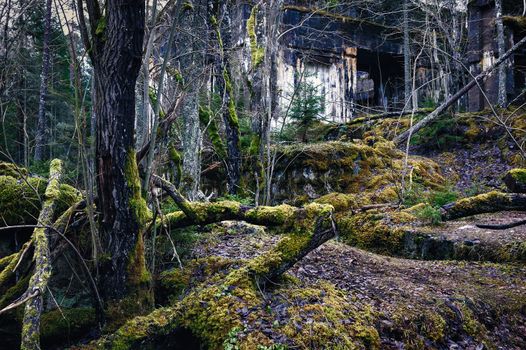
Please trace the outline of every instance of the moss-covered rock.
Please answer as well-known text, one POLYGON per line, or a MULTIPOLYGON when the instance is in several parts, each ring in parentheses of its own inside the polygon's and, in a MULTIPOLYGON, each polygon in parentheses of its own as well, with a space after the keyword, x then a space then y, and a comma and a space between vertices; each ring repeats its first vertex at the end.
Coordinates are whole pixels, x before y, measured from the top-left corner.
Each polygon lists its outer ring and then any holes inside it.
POLYGON ((281 147, 276 150, 278 161, 274 170, 273 193, 275 201, 293 201, 298 198, 306 197, 305 201, 316 199, 332 192, 361 194, 367 192, 378 197, 378 201, 387 201, 396 200, 398 196, 397 191, 393 184, 402 182, 402 178, 405 174, 407 183, 411 181, 429 187, 437 187, 444 183, 444 179, 440 173, 438 165, 431 160, 423 157, 410 156, 407 163, 409 171, 404 168, 405 158, 404 153, 396 148, 393 143, 381 138, 370 139, 370 143, 360 141, 352 142, 328 142, 313 144, 301 144, 281 147))
MULTIPOLYGON (((31 177, 20 179, 9 176, 0 176, 0 226, 31 224, 35 223, 41 208, 41 201, 43 200, 47 182, 47 179, 31 177)), ((80 192, 69 185, 61 184, 59 187, 60 191, 56 203, 55 218, 61 214, 71 206, 78 202, 82 197, 80 192)))
POLYGON ((16 178, 28 177, 28 171, 26 168, 20 167, 13 163, 5 162, 0 162, 0 176, 10 176, 16 178))
POLYGON ((414 215, 404 211, 381 211, 374 210, 363 213, 351 214, 338 218, 338 224, 339 232, 342 239, 347 244, 371 251, 398 256, 405 256, 405 236, 407 231, 411 225, 418 221, 414 215))
POLYGON ((504 182, 510 192, 517 193, 526 193, 526 169, 519 168, 513 169, 507 172, 507 173, 504 177, 504 182))

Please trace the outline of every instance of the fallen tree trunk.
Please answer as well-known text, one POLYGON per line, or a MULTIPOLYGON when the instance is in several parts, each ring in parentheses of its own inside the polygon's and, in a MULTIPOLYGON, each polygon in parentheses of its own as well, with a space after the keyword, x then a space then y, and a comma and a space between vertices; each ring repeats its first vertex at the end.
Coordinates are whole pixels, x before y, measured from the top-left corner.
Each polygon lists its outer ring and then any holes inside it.
POLYGON ((446 205, 441 208, 442 220, 451 220, 483 213, 489 213, 507 210, 526 210, 526 194, 506 193, 494 191, 491 192, 472 197, 466 198, 460 200, 446 205))
MULTIPOLYGON (((186 329, 191 331, 193 335, 199 337, 208 348, 222 348, 223 341, 233 329, 241 324, 245 310, 254 310, 264 304, 263 288, 269 281, 273 281, 311 251, 336 235, 336 231, 332 216, 333 206, 312 203, 302 208, 295 208, 288 206, 252 208, 240 215, 253 222, 267 221, 281 226, 279 230, 287 233, 272 249, 231 270, 227 274, 212 276, 202 284, 197 286, 179 302, 172 306, 158 309, 146 316, 137 317, 129 321, 113 334, 92 342, 86 348, 109 349, 113 348, 128 349, 154 347, 159 338, 168 337, 179 329, 186 329), (226 313, 225 308, 229 308, 226 313)), ((177 340, 171 339, 172 343, 177 340)))
MULTIPOLYGON (((198 202, 188 203, 191 209, 195 214, 196 220, 190 218, 182 211, 177 211, 166 214, 162 223, 172 228, 180 228, 195 225, 204 225, 227 220, 241 220, 252 224, 268 226, 285 226, 290 223, 296 217, 300 217, 305 214, 305 208, 299 208, 284 204, 277 206, 261 206, 255 207, 243 205, 238 202, 230 201, 221 201, 217 202, 205 203, 198 202)), ((157 224, 161 224, 159 219, 157 224)))
POLYGON ((485 80, 489 75, 492 72, 500 65, 504 62, 519 48, 526 43, 526 37, 524 37, 511 48, 491 66, 489 67, 478 75, 456 93, 437 107, 434 111, 407 130, 395 138, 394 141, 396 144, 400 144, 407 140, 411 135, 417 132, 424 127, 428 125, 459 99, 475 86, 485 80))
MULTIPOLYGON (((21 349, 35 350, 40 349, 40 317, 43 306, 43 299, 42 295, 47 287, 48 280, 51 274, 50 254, 48 242, 48 229, 44 227, 38 227, 33 232, 32 238, 35 247, 34 250, 35 272, 30 279, 28 289, 20 299, 24 299, 28 300, 24 312, 22 332, 21 349)), ((62 168, 61 160, 55 159, 50 163, 50 174, 48 184, 44 195, 45 198, 42 209, 38 218, 38 224, 44 226, 48 226, 52 224, 56 202, 60 193, 59 184, 62 168)))

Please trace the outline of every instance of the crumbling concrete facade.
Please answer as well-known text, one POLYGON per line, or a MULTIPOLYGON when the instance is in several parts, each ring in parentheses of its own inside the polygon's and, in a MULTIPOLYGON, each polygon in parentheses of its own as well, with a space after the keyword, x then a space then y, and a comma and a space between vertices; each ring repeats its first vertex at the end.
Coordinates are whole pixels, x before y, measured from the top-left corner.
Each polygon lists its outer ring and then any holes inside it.
POLYGON ((283 20, 283 44, 279 52, 277 68, 277 83, 280 94, 279 103, 281 111, 286 110, 294 95, 294 90, 303 80, 315 86, 323 99, 323 119, 332 122, 345 122, 351 120, 356 114, 356 106, 365 107, 378 106, 385 107, 403 104, 403 45, 401 32, 393 34, 393 30, 380 24, 358 19, 351 16, 335 15, 322 11, 317 12, 305 7, 290 5, 284 7, 283 20))
MULTIPOLYGON (((494 0, 471 0, 468 6, 468 53, 467 57, 470 73, 475 76, 486 69, 494 63, 498 57, 495 20, 496 16, 495 4, 494 0)), ((525 84, 526 53, 525 49, 519 50, 506 62, 506 86, 508 101, 518 101, 521 97, 525 84)), ((498 72, 496 69, 485 81, 481 86, 476 86, 468 92, 468 111, 479 111, 491 105, 496 105, 498 97, 498 72)), ((521 26, 513 15, 517 10, 512 6, 508 6, 504 1, 504 17, 506 50, 526 35, 526 28, 521 26)))

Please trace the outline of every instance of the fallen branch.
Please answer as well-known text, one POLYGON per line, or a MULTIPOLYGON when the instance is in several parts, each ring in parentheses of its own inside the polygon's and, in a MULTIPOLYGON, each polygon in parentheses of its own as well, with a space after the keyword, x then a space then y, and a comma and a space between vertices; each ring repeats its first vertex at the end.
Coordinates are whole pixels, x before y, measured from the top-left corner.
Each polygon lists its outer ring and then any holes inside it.
MULTIPOLYGON (((48 229, 40 227, 33 231, 32 239, 35 247, 34 250, 35 272, 30 279, 28 289, 20 299, 26 299, 27 301, 24 313, 21 342, 21 349, 40 349, 40 316, 42 311, 43 303, 42 293, 46 289, 49 278, 51 274, 50 255, 48 240, 48 229)), ((62 164, 60 160, 56 159, 50 163, 50 174, 47 187, 44 195, 45 197, 42 209, 38 218, 38 223, 43 226, 49 226, 52 222, 57 199, 60 193, 59 184, 62 168, 62 164)))
POLYGON ((508 193, 494 191, 491 192, 472 197, 466 198, 460 200, 446 205, 441 208, 442 220, 451 220, 483 213, 489 213, 507 210, 526 210, 526 194, 508 193))
POLYGON ((198 222, 198 218, 189 201, 179 192, 175 186, 166 180, 156 175, 152 174, 152 180, 156 186, 160 187, 173 199, 176 204, 184 213, 188 218, 195 222, 198 222))
POLYGON ((30 247, 33 241, 30 240, 24 244, 19 252, 15 253, 13 257, 9 261, 9 262, 0 273, 0 295, 4 294, 9 287, 8 283, 11 279, 14 274, 16 268, 22 260, 25 255, 25 251, 30 247))
MULTIPOLYGON (((305 208, 299 208, 284 204, 277 206, 257 206, 259 207, 246 206, 234 201, 221 201, 217 202, 205 203, 197 202, 189 203, 190 208, 196 215, 197 220, 193 220, 181 211, 177 211, 166 214, 164 218, 164 224, 172 228, 179 228, 197 225, 204 225, 227 220, 238 220, 245 221, 252 224, 268 226, 281 226, 285 225, 294 217, 305 214, 305 208)), ((157 226, 161 223, 158 219, 157 226)))
POLYGON ((431 123, 448 108, 475 86, 485 80, 490 74, 493 71, 504 62, 517 50, 526 43, 526 37, 524 37, 511 48, 491 66, 479 74, 456 93, 437 107, 434 111, 414 125, 414 126, 404 132, 395 138, 394 141, 396 144, 400 144, 407 140, 410 136, 431 123))
MULTIPOLYGON (((361 117, 353 119, 344 125, 352 125, 359 124, 365 122, 377 120, 391 118, 396 117, 400 117, 414 113, 412 110, 404 110, 402 111, 395 111, 361 117)), ((429 108, 421 108, 423 109, 418 109, 414 111, 415 114, 419 114, 428 113, 432 112, 433 110, 429 108)))
POLYGON ((503 224, 477 224, 475 225, 479 228, 486 229, 499 230, 503 230, 512 228, 526 224, 526 220, 521 220, 519 221, 503 224))

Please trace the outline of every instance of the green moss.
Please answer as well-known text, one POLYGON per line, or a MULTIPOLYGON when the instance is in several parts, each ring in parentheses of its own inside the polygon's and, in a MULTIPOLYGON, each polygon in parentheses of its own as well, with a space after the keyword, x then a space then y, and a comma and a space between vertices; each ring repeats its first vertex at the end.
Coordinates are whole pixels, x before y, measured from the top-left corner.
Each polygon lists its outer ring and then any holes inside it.
POLYGON ((5 293, 4 292, 0 298, 0 309, 2 309, 21 296, 27 289, 29 281, 30 276, 26 276, 18 281, 14 285, 7 289, 5 293))
POLYGON ((61 308, 60 310, 56 309, 42 314, 41 323, 41 334, 42 344, 46 346, 57 345, 78 339, 85 336, 89 330, 96 327, 96 316, 94 308, 61 308))
POLYGON ((353 209, 357 207, 359 202, 356 195, 352 194, 348 194, 340 193, 333 192, 323 196, 315 200, 316 203, 324 204, 328 204, 333 206, 336 212, 340 212, 350 210, 348 209, 353 209))
POLYGON ((239 121, 236 109, 234 92, 231 80, 228 72, 226 68, 223 71, 223 80, 224 78, 226 92, 229 94, 228 105, 228 120, 231 127, 237 130, 239 129, 239 121))
POLYGON ((103 37, 107 26, 107 19, 105 15, 104 15, 102 16, 101 16, 97 24, 96 31, 95 29, 95 34, 98 36, 103 37))
POLYGON ((404 245, 406 226, 416 221, 415 216, 403 211, 382 212, 372 211, 363 213, 353 214, 339 219, 338 226, 340 234, 344 242, 348 244, 380 253, 395 255, 401 255, 404 245))
POLYGON ((17 253, 16 253, 0 258, 0 271, 1 271, 12 262, 12 260, 16 258, 17 257, 17 253))
POLYGON ((331 12, 324 9, 312 8, 303 6, 293 5, 286 5, 282 7, 285 10, 292 10, 305 13, 314 14, 335 19, 344 23, 356 23, 360 25, 366 24, 375 27, 383 28, 398 31, 400 30, 398 28, 388 27, 380 23, 365 20, 362 18, 357 18, 343 15, 336 13, 331 12))
MULTIPOLYGON (((19 180, 10 176, 0 176, 0 226, 9 225, 34 224, 41 209, 41 200, 45 198, 46 180, 42 178, 27 178, 19 180)), ((63 184, 59 186, 59 192, 56 201, 55 217, 57 217, 68 208, 78 202, 81 198, 80 192, 71 186, 63 184)))
POLYGON ((20 167, 13 163, 5 162, 0 162, 0 176, 10 176, 15 178, 19 178, 28 176, 28 170, 22 167, 20 167))
POLYGON ((311 287, 295 287, 281 288, 279 291, 287 302, 285 303, 287 316, 285 324, 279 325, 278 329, 290 338, 296 347, 308 349, 321 349, 330 343, 332 349, 380 349, 380 337, 373 324, 377 316, 368 307, 360 308, 350 301, 344 292, 337 289, 331 283, 323 282, 311 287))
POLYGON ((526 192, 526 169, 520 168, 516 168, 508 171, 504 178, 504 181, 510 191, 523 193, 526 192))
POLYGON ((526 18, 523 16, 503 16, 502 19, 503 19, 503 23, 521 32, 522 32, 526 31, 526 18))
POLYGON ((131 197, 129 201, 129 205, 133 212, 140 228, 143 229, 146 227, 146 223, 150 221, 153 216, 141 194, 141 186, 137 163, 136 162, 136 154, 134 150, 129 150, 125 166, 125 176, 131 192, 131 197))
POLYGON ((200 105, 199 108, 199 117, 201 122, 207 129, 208 135, 211 142, 215 150, 219 157, 225 159, 227 155, 225 146, 223 142, 219 133, 219 129, 216 122, 214 118, 212 118, 212 114, 211 110, 200 105))
POLYGON ((287 189, 278 192, 275 196, 276 200, 291 199, 305 194, 307 186, 315 190, 313 198, 329 189, 333 192, 346 193, 356 193, 357 199, 364 199, 357 201, 364 204, 384 202, 393 202, 398 200, 399 192, 393 184, 400 184, 402 176, 406 176, 405 183, 418 184, 432 188, 439 188, 446 182, 440 174, 439 166, 433 161, 422 157, 412 156, 408 158, 409 174, 404 168, 404 153, 396 149, 393 144, 380 138, 376 138, 375 144, 369 145, 361 141, 349 142, 326 142, 314 144, 282 146, 275 150, 279 160, 275 167, 275 173, 280 174, 277 187, 287 189))
POLYGON ((264 58, 264 48, 259 46, 257 42, 256 30, 257 22, 257 16, 259 8, 258 5, 254 5, 251 11, 251 15, 247 21, 247 31, 249 38, 252 62, 253 67, 258 67, 262 62, 264 58))
POLYGON ((169 150, 169 157, 176 169, 176 177, 178 181, 180 181, 182 177, 182 158, 180 154, 177 150, 173 145, 170 145, 169 150))
MULTIPOLYGON (((493 212, 501 210, 503 207, 510 208, 511 204, 510 198, 507 194, 496 191, 492 191, 487 193, 478 195, 473 197, 463 198, 448 206, 446 213, 443 213, 443 219, 448 220, 476 214, 493 212)), ((521 210, 518 206, 516 210, 521 210)))
POLYGON ((251 219, 253 222, 268 225, 283 225, 287 223, 292 217, 294 213, 295 208, 288 205, 285 204, 281 205, 272 207, 268 206, 260 206, 249 210, 246 214, 247 218, 251 219))

